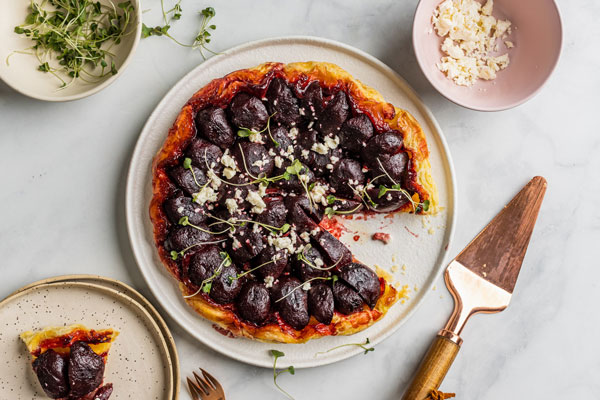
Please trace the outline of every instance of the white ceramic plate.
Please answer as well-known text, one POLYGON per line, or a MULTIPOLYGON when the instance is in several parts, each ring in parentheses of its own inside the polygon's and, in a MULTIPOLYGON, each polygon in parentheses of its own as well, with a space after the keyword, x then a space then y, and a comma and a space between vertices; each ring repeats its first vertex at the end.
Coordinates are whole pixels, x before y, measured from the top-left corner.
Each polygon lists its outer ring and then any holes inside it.
POLYGON ((205 62, 193 70, 175 85, 157 106, 144 127, 133 154, 128 177, 126 196, 126 207, 129 235, 138 264, 149 286, 166 311, 189 333, 208 346, 228 356, 243 362, 269 368, 273 361, 267 350, 275 348, 284 351, 286 356, 282 361, 297 368, 317 366, 339 361, 360 353, 361 349, 349 346, 315 357, 316 353, 345 343, 361 341, 368 337, 376 345, 397 330, 422 300, 441 270, 453 231, 455 216, 455 197, 454 174, 447 146, 438 125, 429 111, 406 82, 388 67, 368 54, 343 44, 319 38, 303 37, 287 37, 249 43, 232 49, 205 62), (185 304, 175 281, 162 265, 154 246, 152 230, 148 209, 151 197, 151 163, 180 109, 195 92, 212 80, 239 69, 252 67, 267 61, 291 62, 302 61, 321 61, 335 63, 348 71, 356 78, 380 91, 386 100, 411 112, 421 124, 427 135, 434 177, 440 193, 440 202, 445 209, 435 217, 427 218, 405 214, 386 219, 382 216, 364 221, 345 221, 348 230, 341 239, 361 261, 369 265, 376 264, 389 270, 397 264, 396 280, 412 289, 409 299, 404 303, 395 305, 384 318, 368 329, 351 337, 329 337, 311 341, 305 344, 271 344, 239 338, 231 339, 217 332, 210 321, 204 319, 185 304), (388 245, 370 240, 369 235, 377 231, 392 233, 393 241, 388 245), (352 238, 359 234, 358 242, 352 238))
POLYGON ((58 282, 34 286, 11 295, 0 303, 0 346, 4 355, 0 364, 0 377, 12 377, 0 383, 0 399, 46 399, 31 366, 30 356, 19 336, 24 331, 42 329, 49 326, 57 326, 81 323, 90 328, 113 328, 121 332, 110 349, 105 375, 105 382, 112 382, 115 388, 111 399, 122 399, 139 398, 161 400, 171 400, 175 391, 170 355, 162 333, 154 320, 142 306, 129 297, 116 290, 104 286, 82 282, 58 282))
MULTIPOLYGON (((125 36, 119 45, 114 46, 111 51, 115 53, 115 62, 119 72, 115 75, 108 75, 94 83, 88 83, 78 80, 68 87, 59 91, 60 81, 50 74, 38 71, 39 62, 35 56, 27 54, 12 53, 16 50, 23 50, 31 46, 33 42, 23 35, 14 33, 14 27, 24 23, 26 17, 29 13, 30 0, 11 0, 2 2, 3 10, 0 14, 0 64, 0 79, 15 90, 29 97, 46 101, 69 101, 79 99, 96 93, 109 85, 119 77, 128 65, 140 39, 141 33, 141 9, 140 0, 132 0, 135 10, 125 36), (9 63, 6 61, 10 54, 9 63)), ((109 0, 99 0, 104 4, 109 4, 109 0)), ((36 0, 37 4, 42 1, 36 0)))

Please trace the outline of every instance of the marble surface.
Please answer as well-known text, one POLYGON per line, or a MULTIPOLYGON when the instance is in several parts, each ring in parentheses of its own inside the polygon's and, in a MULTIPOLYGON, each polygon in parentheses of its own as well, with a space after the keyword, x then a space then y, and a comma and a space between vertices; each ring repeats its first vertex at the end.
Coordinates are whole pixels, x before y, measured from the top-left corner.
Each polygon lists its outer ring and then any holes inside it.
MULTIPOLYGON (((553 398, 600 398, 600 346, 596 340, 600 319, 593 307, 600 302, 600 246, 600 156, 600 138, 597 120, 600 83, 599 31, 590 29, 600 16, 600 3, 594 0, 560 1, 565 33, 562 59, 545 89, 532 100, 516 109, 495 113, 479 113, 456 106, 439 95, 425 79, 416 62, 411 43, 411 25, 416 1, 363 1, 297 2, 233 0, 216 4, 214 50, 219 51, 252 39, 294 34, 322 36, 351 44, 381 59, 408 80, 435 114, 448 140, 455 164, 458 183, 458 222, 452 253, 457 253, 529 178, 539 174, 548 178, 549 188, 510 308, 501 315, 473 317, 463 334, 465 343, 441 389, 458 393, 457 399, 553 398)), ((0 298, 34 280, 66 273, 98 273, 131 283, 153 301, 138 271, 129 246, 124 217, 124 186, 131 151, 145 120, 160 99, 178 79, 203 60, 199 55, 159 37, 141 41, 134 61, 115 84, 95 96, 72 103, 53 104, 27 99, 0 83, 0 269, 3 282, 0 298)), ((414 316, 399 331, 372 352, 330 366, 298 371, 295 376, 281 375, 279 382, 298 399, 349 398, 397 399, 437 329, 443 325, 453 305, 441 279, 414 316)), ((272 384, 272 371, 240 364, 201 346, 169 320, 177 340, 183 373, 203 365, 225 384, 228 399, 282 399, 272 384)), ((210 4, 183 0, 184 18, 172 29, 182 38, 190 39, 197 23, 193 10, 210 4)), ((146 1, 144 19, 151 24, 159 23, 159 1, 146 1)), ((185 389, 181 399, 189 399, 185 389)))

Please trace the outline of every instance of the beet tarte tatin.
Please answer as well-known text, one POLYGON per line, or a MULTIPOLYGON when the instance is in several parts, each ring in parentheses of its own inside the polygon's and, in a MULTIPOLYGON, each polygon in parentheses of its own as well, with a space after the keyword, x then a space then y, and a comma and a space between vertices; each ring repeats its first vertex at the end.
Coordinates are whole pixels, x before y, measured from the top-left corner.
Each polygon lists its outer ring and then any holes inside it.
POLYGON ((214 80, 195 94, 182 109, 153 163, 153 195, 150 210, 156 244, 161 260, 178 282, 187 303, 199 313, 234 335, 269 341, 296 343, 328 335, 348 335, 364 329, 382 317, 400 296, 392 285, 369 268, 355 260, 348 248, 326 229, 332 217, 364 212, 396 212, 433 213, 437 206, 437 194, 431 176, 425 135, 416 121, 409 113, 385 102, 379 93, 361 83, 339 67, 326 63, 307 62, 290 64, 268 63, 214 80))

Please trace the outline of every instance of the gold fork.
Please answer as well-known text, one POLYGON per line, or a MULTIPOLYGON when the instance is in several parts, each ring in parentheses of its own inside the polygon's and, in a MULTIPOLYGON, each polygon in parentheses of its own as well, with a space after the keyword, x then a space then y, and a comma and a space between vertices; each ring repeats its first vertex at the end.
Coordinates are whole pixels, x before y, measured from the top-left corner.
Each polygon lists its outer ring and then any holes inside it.
POLYGON ((200 368, 202 374, 201 378, 195 371, 193 374, 195 382, 188 377, 187 380, 189 390, 192 396, 193 400, 225 400, 225 395, 223 389, 217 380, 202 368, 200 368))

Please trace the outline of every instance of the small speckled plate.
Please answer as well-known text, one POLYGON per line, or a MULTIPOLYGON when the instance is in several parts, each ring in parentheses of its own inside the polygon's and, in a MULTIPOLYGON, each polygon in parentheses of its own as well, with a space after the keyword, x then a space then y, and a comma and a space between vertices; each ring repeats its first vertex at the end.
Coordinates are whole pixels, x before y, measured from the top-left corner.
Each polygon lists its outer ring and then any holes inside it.
POLYGON ((81 323, 91 328, 115 328, 120 334, 111 348, 105 373, 105 382, 113 382, 115 390, 110 399, 144 399, 169 400, 178 398, 173 363, 170 349, 162 329, 148 310, 125 291, 107 285, 74 280, 48 283, 33 284, 16 292, 0 302, 0 346, 4 355, 0 364, 0 398, 21 399, 47 399, 41 388, 32 369, 29 355, 19 336, 25 330, 38 330, 48 326, 57 326, 81 323))

